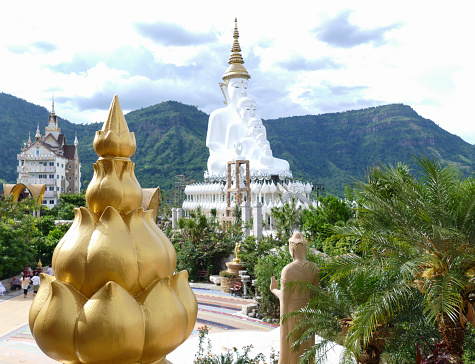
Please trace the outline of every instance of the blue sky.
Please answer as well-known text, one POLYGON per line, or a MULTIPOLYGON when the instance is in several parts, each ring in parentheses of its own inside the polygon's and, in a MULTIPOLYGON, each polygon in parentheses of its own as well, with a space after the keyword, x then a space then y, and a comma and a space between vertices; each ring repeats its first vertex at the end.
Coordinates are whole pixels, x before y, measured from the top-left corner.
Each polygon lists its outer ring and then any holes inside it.
POLYGON ((469 0, 448 2, 412 1, 385 2, 379 1, 340 1, 336 2, 296 1, 283 3, 266 1, 225 2, 221 1, 177 1, 173 2, 145 1, 84 1, 77 3, 63 1, 4 2, 0 6, 0 92, 5 92, 51 109, 51 97, 54 92, 56 113, 72 122, 85 123, 105 120, 113 95, 118 94, 125 112, 172 99, 195 106, 208 113, 224 104, 218 84, 226 69, 232 43, 234 17, 238 18, 241 46, 246 68, 251 75, 249 93, 258 101, 258 114, 265 119, 287 116, 344 111, 392 103, 403 103, 411 106, 422 116, 432 120, 448 131, 458 135, 468 142, 475 143, 475 118, 470 106, 473 98, 475 53, 472 48, 475 25, 471 18, 474 6, 469 0))

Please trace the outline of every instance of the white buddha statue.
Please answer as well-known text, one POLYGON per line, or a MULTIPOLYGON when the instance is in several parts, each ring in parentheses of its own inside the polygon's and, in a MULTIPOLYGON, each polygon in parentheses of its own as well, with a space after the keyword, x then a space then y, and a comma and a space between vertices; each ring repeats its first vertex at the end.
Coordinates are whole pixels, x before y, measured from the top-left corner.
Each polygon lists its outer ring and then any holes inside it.
POLYGON ((223 174, 226 169, 227 162, 233 159, 235 153, 234 148, 234 143, 240 138, 233 138, 226 144, 226 136, 229 125, 241 121, 236 109, 240 98, 247 96, 247 87, 250 76, 243 64, 244 62, 240 53, 241 50, 238 41, 237 19, 235 22, 234 41, 232 49, 232 53, 228 62, 230 65, 223 76, 224 84, 221 84, 222 89, 225 96, 227 106, 213 111, 209 118, 206 146, 209 148, 210 154, 208 161, 208 171, 213 174, 223 174))
POLYGON ((225 142, 225 148, 230 149, 237 141, 241 141, 249 136, 248 125, 248 121, 255 116, 256 104, 255 100, 249 97, 243 97, 238 100, 236 111, 239 117, 228 125, 226 133, 225 142))
POLYGON ((272 174, 277 174, 289 171, 289 165, 287 161, 273 157, 266 135, 266 130, 260 118, 256 117, 256 103, 254 99, 247 97, 247 87, 250 76, 243 65, 244 61, 240 53, 241 49, 238 40, 237 20, 235 20, 234 39, 231 55, 228 62, 230 65, 223 76, 224 84, 220 84, 225 97, 225 107, 213 111, 209 118, 206 145, 209 149, 208 170, 209 174, 223 175, 227 168, 227 162, 232 160, 245 158, 250 160, 253 169, 265 169, 272 174))
POLYGON ((248 123, 249 137, 240 142, 243 146, 242 152, 250 161, 252 169, 259 169, 268 171, 271 174, 278 174, 284 171, 289 172, 289 163, 285 160, 273 157, 269 142, 266 137, 266 130, 260 118, 255 117, 250 119, 248 123))

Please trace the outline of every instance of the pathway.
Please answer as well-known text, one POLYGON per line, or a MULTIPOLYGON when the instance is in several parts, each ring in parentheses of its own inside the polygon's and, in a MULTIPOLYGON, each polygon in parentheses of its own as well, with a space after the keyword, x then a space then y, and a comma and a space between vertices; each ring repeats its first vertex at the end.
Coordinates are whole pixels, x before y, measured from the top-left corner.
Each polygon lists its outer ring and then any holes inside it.
MULTIPOLYGON (((243 346, 251 342, 255 343, 265 338, 270 340, 269 349, 278 348, 278 334, 269 335, 271 330, 276 329, 275 325, 265 323, 259 320, 249 318, 241 314, 241 306, 253 302, 209 288, 216 288, 211 285, 195 284, 193 289, 198 301, 198 317, 195 329, 188 340, 174 352, 167 357, 174 364, 191 364, 198 345, 197 328, 205 324, 210 327, 210 336, 213 336, 213 348, 221 349, 227 344, 231 350, 240 341, 244 342, 243 346)), ((27 363, 44 364, 57 363, 43 354, 36 344, 30 332, 28 325, 28 312, 33 299, 31 290, 27 298, 23 298, 22 292, 0 297, 0 364, 27 363)))

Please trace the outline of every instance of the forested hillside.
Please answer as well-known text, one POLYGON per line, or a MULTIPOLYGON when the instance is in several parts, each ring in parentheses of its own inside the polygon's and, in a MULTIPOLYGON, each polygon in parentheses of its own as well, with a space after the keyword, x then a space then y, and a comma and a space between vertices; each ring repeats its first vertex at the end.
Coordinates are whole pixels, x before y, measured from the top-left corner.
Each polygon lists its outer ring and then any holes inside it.
MULTIPOLYGON (((466 174, 475 172, 475 147, 465 142, 459 137, 446 132, 431 121, 420 116, 407 105, 395 104, 361 110, 338 113, 289 117, 264 121, 274 156, 288 160, 295 177, 325 185, 327 191, 342 196, 344 188, 355 178, 361 178, 369 166, 381 163, 392 163, 411 160, 412 155, 423 155, 454 165, 466 174)), ((208 151, 205 145, 208 115, 194 107, 174 101, 169 101, 131 112, 125 116, 130 130, 136 133, 137 150, 132 159, 136 164, 136 175, 143 188, 160 186, 167 194, 173 189, 175 175, 183 174, 188 179, 201 180, 208 156, 208 151)), ((48 118, 49 110, 6 94, 0 94, 0 126, 4 132, 0 134, 0 178, 10 183, 16 180, 16 157, 21 147, 28 139, 28 130, 34 135, 38 123, 43 134, 48 118)), ((82 165, 83 181, 92 179, 93 165, 97 158, 92 146, 95 131, 100 129, 101 124, 76 124, 60 119, 60 126, 69 144, 73 141, 76 132, 79 140, 79 152, 82 165)))

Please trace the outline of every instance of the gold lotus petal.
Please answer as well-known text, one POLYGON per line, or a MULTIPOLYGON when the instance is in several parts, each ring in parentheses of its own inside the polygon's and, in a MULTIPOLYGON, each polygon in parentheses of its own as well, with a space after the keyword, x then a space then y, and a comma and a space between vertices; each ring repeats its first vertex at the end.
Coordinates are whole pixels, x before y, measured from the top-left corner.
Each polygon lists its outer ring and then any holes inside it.
POLYGON ((122 214, 132 211, 141 206, 142 200, 142 193, 141 188, 134 175, 133 166, 135 165, 129 160, 123 160, 101 159, 96 162, 95 172, 99 175, 103 174, 102 178, 96 177, 97 182, 90 184, 86 193, 86 201, 90 209, 99 214, 103 212, 107 206, 111 206, 115 208, 122 214))
POLYGON ((102 161, 98 161, 93 164, 94 170, 94 174, 92 179, 87 188, 86 193, 86 203, 88 208, 95 212, 96 214, 101 215, 103 211, 103 207, 104 203, 100 198, 102 182, 105 176, 104 168, 102 161))
POLYGON ((187 329, 186 334, 183 340, 184 341, 186 340, 193 330, 196 321, 198 310, 198 306, 196 298, 189 284, 188 279, 188 273, 185 269, 172 277, 171 281, 171 285, 173 289, 177 294, 184 305, 187 312, 188 318, 188 325, 187 329))
POLYGON ((134 170, 135 163, 128 161, 122 161, 123 164, 119 173, 123 193, 121 205, 121 210, 126 213, 134 210, 141 207, 142 201, 142 190, 140 185, 135 177, 134 170))
POLYGON ((133 288, 138 278, 138 268, 135 250, 126 225, 117 210, 110 206, 107 207, 96 225, 96 229, 92 235, 88 249, 86 273, 88 278, 83 291, 86 296, 90 297, 105 284, 110 281, 114 281, 129 291, 133 288))
POLYGON ((78 314, 75 333, 76 351, 81 363, 107 363, 122 364, 139 362, 142 352, 145 337, 143 313, 140 306, 130 294, 116 282, 108 282, 85 304, 78 314))
POLYGON ((154 230, 151 229, 144 219, 144 215, 143 208, 138 208, 125 216, 124 219, 129 229, 131 238, 136 252, 139 272, 138 285, 130 292, 134 295, 140 292, 152 283, 155 279, 167 277, 172 275, 173 271, 170 266, 170 259, 167 250, 154 230))
POLYGON ((56 280, 51 282, 51 296, 40 311, 36 319, 32 333, 38 345, 44 353, 56 360, 66 363, 79 363, 74 345, 74 333, 77 315, 79 311, 87 301, 86 297, 76 290, 70 285, 56 280))
POLYGON ((169 257, 170 261, 170 265, 171 273, 175 271, 177 259, 176 251, 173 245, 168 238, 163 232, 157 225, 154 220, 153 215, 153 210, 148 211, 144 212, 144 217, 146 222, 154 231, 160 238, 161 241, 167 250, 169 257))
POLYGON ((58 280, 72 284, 77 290, 82 291, 86 280, 85 274, 85 270, 87 258, 88 246, 96 224, 99 218, 94 212, 84 207, 74 209, 75 218, 72 226, 58 244, 53 257, 53 269, 58 280))
POLYGON ((184 339, 188 325, 188 314, 183 304, 178 296, 171 287, 169 277, 159 280, 156 284, 148 288, 139 298, 139 302, 143 302, 143 307, 145 326, 145 343, 141 362, 149 362, 156 358, 162 358, 172 351, 182 343, 184 339))
POLYGON ((55 280, 55 277, 46 274, 40 273, 41 280, 41 284, 38 292, 34 299, 30 308, 29 315, 29 321, 30 331, 33 332, 35 321, 39 312, 49 298, 51 294, 51 282, 55 280))

